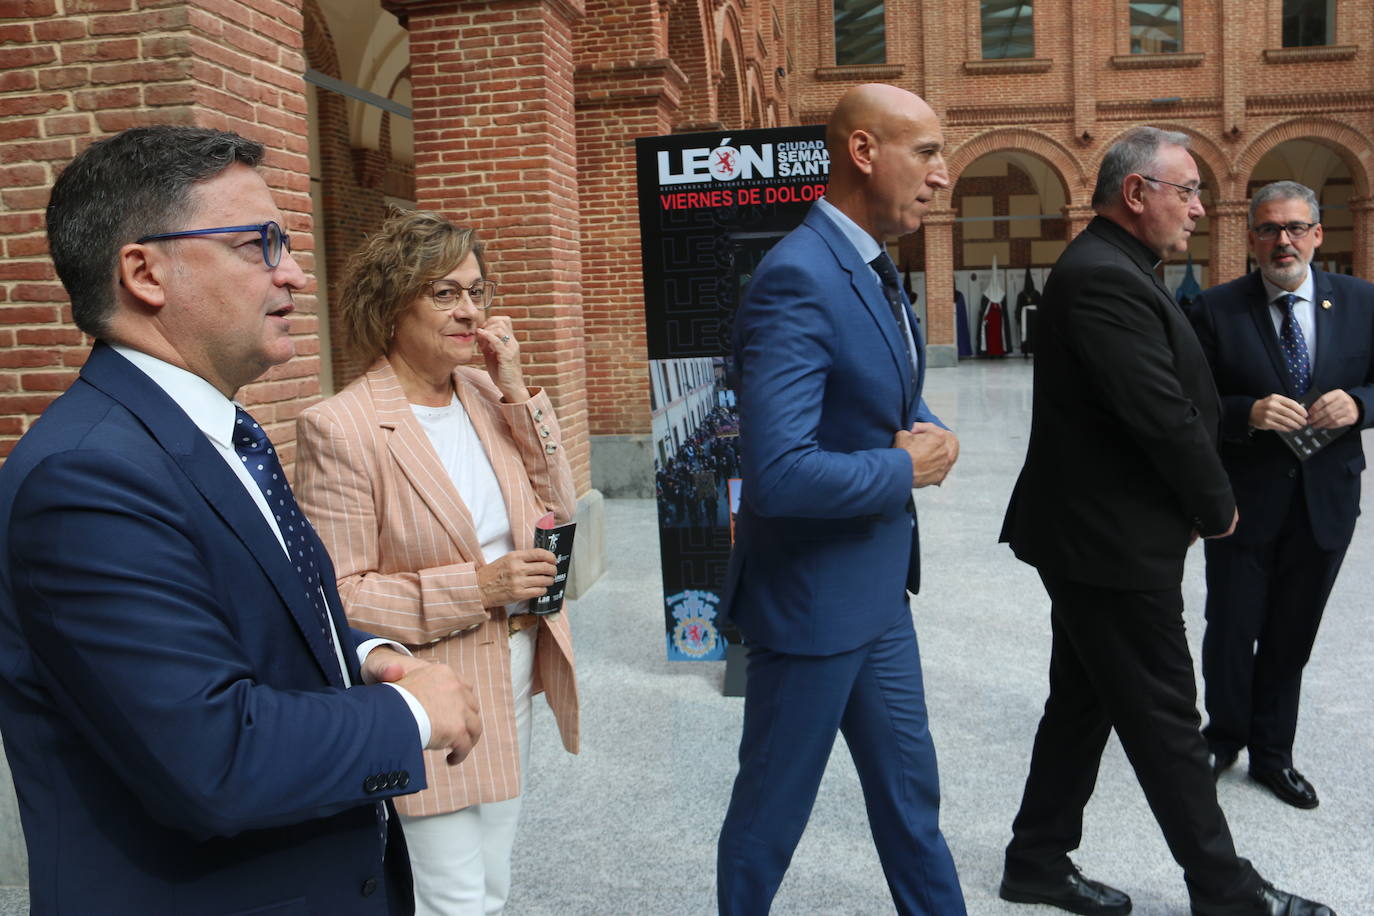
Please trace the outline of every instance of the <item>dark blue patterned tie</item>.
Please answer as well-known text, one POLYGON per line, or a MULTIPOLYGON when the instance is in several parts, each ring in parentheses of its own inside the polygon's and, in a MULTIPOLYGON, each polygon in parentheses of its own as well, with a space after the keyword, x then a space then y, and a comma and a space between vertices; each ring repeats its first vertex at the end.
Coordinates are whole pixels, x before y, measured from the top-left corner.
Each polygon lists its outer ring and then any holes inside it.
POLYGON ((323 600, 310 526, 294 498, 276 453, 265 432, 243 408, 236 408, 236 423, 233 436, 234 449, 263 494, 286 544, 288 555, 301 578, 307 600, 316 611, 326 644, 333 645, 326 607, 323 600))
POLYGON ((898 328, 898 335, 903 350, 906 354, 910 367, 913 388, 917 375, 917 369, 906 331, 905 309, 902 300, 898 276, 894 263, 884 250, 869 263, 881 279, 881 285, 898 328))
POLYGON ((1304 334, 1294 315, 1294 306, 1297 300, 1295 295, 1288 293, 1278 298, 1276 302, 1284 312, 1280 333, 1280 345, 1288 368, 1299 396, 1305 395, 1310 387, 1310 362, 1304 334))
MULTIPOLYGON (((275 450, 265 432, 243 408, 236 408, 236 422, 233 437, 234 448, 263 494, 286 544, 289 557, 301 578, 307 600, 316 611, 325 643, 336 649, 320 585, 320 580, 309 523, 294 498, 275 450)), ((386 850, 388 835, 388 813, 384 803, 379 801, 374 804, 381 849, 386 850)))

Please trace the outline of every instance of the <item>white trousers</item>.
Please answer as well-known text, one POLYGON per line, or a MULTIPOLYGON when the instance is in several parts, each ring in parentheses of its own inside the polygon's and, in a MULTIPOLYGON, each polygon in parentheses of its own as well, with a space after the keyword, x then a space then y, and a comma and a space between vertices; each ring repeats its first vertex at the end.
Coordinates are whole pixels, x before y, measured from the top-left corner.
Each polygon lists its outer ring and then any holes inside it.
MULTIPOLYGON (((413 871, 417 916, 490 916, 503 912, 511 885, 510 862, 522 799, 522 795, 510 799, 474 805, 446 814, 423 816, 400 815, 413 871)), ((531 726, 533 666, 537 626, 515 633, 510 639, 512 686, 523 784, 528 772, 531 726)))

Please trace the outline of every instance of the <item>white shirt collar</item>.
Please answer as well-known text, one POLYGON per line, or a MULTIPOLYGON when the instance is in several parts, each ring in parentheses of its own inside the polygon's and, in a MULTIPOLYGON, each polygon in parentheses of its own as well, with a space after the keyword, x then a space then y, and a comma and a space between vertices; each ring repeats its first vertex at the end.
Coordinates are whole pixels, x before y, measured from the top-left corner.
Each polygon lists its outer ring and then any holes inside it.
POLYGON ((219 446, 232 448, 232 431, 235 424, 236 402, 230 400, 203 378, 155 357, 121 344, 112 344, 112 348, 142 371, 174 401, 203 433, 219 446))
POLYGON ((882 246, 860 226, 823 197, 818 200, 816 205, 840 230, 851 243, 863 261, 868 264, 882 252, 882 246))
MULTIPOLYGON (((1297 289, 1292 291, 1299 301, 1308 302, 1314 302, 1314 280, 1312 272, 1309 264, 1304 279, 1297 289)), ((1267 302, 1273 304, 1275 300, 1289 292, 1273 284, 1261 273, 1261 279, 1266 291, 1267 302)))

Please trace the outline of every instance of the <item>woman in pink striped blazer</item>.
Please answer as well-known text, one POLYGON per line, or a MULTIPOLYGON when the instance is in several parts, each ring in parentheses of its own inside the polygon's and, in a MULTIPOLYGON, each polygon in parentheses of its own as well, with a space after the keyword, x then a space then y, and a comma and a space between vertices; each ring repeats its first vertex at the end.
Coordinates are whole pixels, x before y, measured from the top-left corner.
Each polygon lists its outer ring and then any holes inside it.
POLYGON ((351 262, 340 303, 345 334, 372 367, 343 391, 303 412, 297 424, 296 493, 333 557, 344 606, 355 625, 410 646, 415 655, 447 663, 472 684, 478 698, 484 734, 466 761, 450 767, 441 753, 426 753, 427 789, 398 799, 415 877, 417 914, 488 914, 501 912, 509 891, 511 852, 529 754, 531 697, 542 690, 555 715, 565 747, 575 754, 579 743, 578 701, 570 634, 566 619, 528 614, 528 599, 542 595, 553 581, 555 556, 531 546, 536 522, 551 511, 560 523, 570 519, 575 493, 552 404, 543 390, 527 388, 509 317, 489 314, 495 290, 473 231, 423 211, 394 216, 370 239, 351 262))

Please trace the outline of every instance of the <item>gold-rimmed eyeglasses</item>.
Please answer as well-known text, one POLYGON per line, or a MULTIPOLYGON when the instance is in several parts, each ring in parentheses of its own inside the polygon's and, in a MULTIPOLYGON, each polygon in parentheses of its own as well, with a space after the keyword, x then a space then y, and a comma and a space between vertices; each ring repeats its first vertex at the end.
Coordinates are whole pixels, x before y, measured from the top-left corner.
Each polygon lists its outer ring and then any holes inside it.
POLYGON ((496 280, 480 279, 467 286, 463 286, 452 280, 443 279, 431 281, 426 285, 426 295, 435 310, 451 310, 459 304, 465 293, 474 307, 485 315, 492 307, 497 288, 496 280))
POLYGON ((1149 181, 1170 186, 1176 189, 1182 202, 1189 202, 1196 197, 1199 197, 1203 190, 1203 186, 1200 182, 1197 186, 1180 184, 1172 182, 1146 175, 1141 175, 1142 178, 1149 181))

